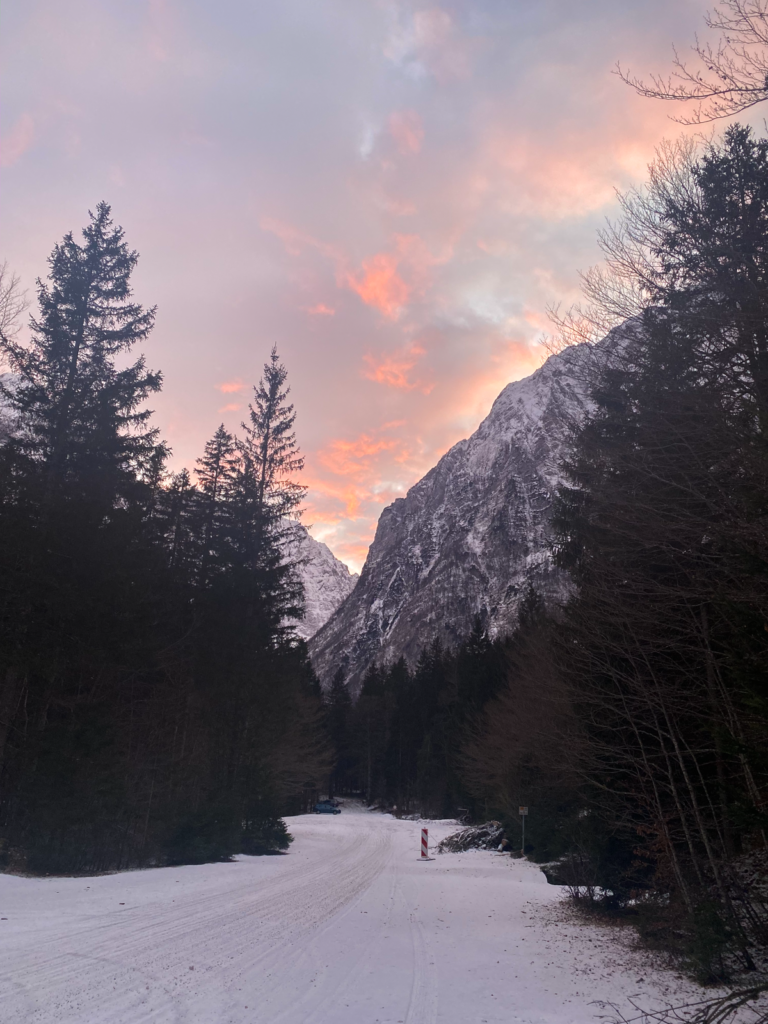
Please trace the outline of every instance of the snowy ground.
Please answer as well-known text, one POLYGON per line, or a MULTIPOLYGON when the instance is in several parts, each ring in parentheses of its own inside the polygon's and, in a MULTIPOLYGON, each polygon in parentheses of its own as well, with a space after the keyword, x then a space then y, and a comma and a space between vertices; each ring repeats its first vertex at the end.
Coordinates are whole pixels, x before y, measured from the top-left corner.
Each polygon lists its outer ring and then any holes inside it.
MULTIPOLYGON (((423 864, 418 858, 419 824, 348 807, 340 816, 304 816, 287 819, 295 841, 286 857, 240 858, 233 863, 131 872, 92 878, 31 879, 0 875, 0 1022, 77 1024, 409 1024, 589 1024, 607 1012, 594 1001, 616 1002, 631 1017, 633 997, 646 1006, 695 998, 697 989, 632 951, 630 931, 577 923, 562 904, 562 896, 533 865, 483 851, 443 855, 423 864)), ((428 823, 434 842, 456 829, 455 825, 428 823)))

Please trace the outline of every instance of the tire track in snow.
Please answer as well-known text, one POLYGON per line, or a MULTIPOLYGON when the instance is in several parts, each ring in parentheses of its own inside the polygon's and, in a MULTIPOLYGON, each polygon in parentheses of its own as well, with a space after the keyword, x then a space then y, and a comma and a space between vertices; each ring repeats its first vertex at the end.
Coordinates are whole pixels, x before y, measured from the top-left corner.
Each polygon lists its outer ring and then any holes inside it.
POLYGON ((392 840, 383 829, 364 829, 314 867, 288 861, 278 877, 248 892, 248 876, 209 894, 181 896, 170 910, 167 900, 110 915, 110 920, 93 927, 103 914, 76 922, 74 929, 64 927, 29 950, 8 951, 0 977, 4 1021, 103 1022, 178 1024, 191 1020, 219 1019, 221 1010, 239 1017, 237 991, 272 975, 271 989, 280 991, 279 976, 288 976, 295 961, 304 954, 307 937, 365 889, 382 869, 392 840), (210 1004, 212 994, 218 1004, 213 1018, 199 1017, 200 1002, 210 1004), (206 964, 196 977, 189 974, 190 965, 206 964))
POLYGON ((413 950, 413 979, 407 1011, 404 1024, 436 1024, 438 992, 434 953, 430 950, 425 931, 416 909, 412 907, 398 881, 398 887, 407 910, 413 950))
MULTIPOLYGON (((393 867, 395 855, 391 835, 388 834, 388 858, 379 873, 389 872, 390 877, 385 916, 367 942, 356 950, 345 972, 343 979, 319 997, 316 989, 310 990, 296 1003, 275 1019, 274 1024, 285 1024, 289 1013, 294 1020, 301 1019, 303 1024, 326 1024, 334 1018, 330 1015, 358 988, 360 977, 366 969, 372 970, 379 963, 382 944, 382 934, 390 925, 398 894, 395 873, 393 867), (306 1006, 312 1006, 306 1016, 295 1016, 306 1006)), ((326 927, 329 929, 338 925, 340 921, 338 917, 326 927)), ((313 941, 313 946, 323 939, 322 931, 313 941)), ((342 917, 354 910, 354 903, 344 911, 342 917)), ((321 970, 314 976, 322 978, 326 972, 321 970)))

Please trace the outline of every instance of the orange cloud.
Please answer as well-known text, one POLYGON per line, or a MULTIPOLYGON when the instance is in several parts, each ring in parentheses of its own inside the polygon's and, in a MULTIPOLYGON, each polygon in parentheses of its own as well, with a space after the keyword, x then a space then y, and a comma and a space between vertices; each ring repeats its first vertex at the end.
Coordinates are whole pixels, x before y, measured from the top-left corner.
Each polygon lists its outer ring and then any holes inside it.
POLYGON ((350 520, 361 519, 360 526, 367 532, 373 525, 381 507, 403 493, 400 467, 411 458, 411 448, 401 437, 386 436, 385 431, 405 426, 405 420, 391 422, 374 431, 363 433, 352 439, 340 438, 332 440, 322 449, 309 457, 305 482, 309 485, 308 504, 312 521, 327 525, 347 524, 350 520))
POLYGON ((368 491, 354 484, 334 483, 318 478, 307 476, 304 481, 308 484, 310 499, 307 504, 307 511, 313 523, 332 525, 355 519, 360 513, 362 502, 369 497, 368 491), (318 495, 327 501, 317 501, 318 495))
POLYGON ((422 295, 430 281, 430 269, 436 265, 448 262, 452 254, 450 246, 441 256, 434 257, 421 238, 417 234, 401 235, 394 235, 395 251, 377 254, 362 263, 363 274, 346 273, 345 283, 360 296, 363 302, 376 308, 388 319, 396 320, 404 307, 414 295, 422 295))
POLYGON ((323 303, 319 303, 314 306, 307 308, 306 312, 311 315, 316 316, 334 316, 336 312, 334 308, 327 306, 323 303))
POLYGON ((399 152, 404 155, 415 154, 420 151, 424 136, 423 124, 418 113, 413 110, 405 110, 392 113, 388 120, 389 131, 398 147, 399 152))
POLYGON ((390 451, 398 445, 394 439, 381 438, 375 441, 370 435, 362 434, 352 442, 342 439, 333 440, 325 449, 318 453, 319 461, 334 473, 341 476, 352 477, 358 477, 370 469, 373 457, 384 451, 390 451))
POLYGON ((241 407, 240 405, 235 403, 231 403, 226 405, 218 410, 219 413, 222 413, 238 411, 241 407))
POLYGON ((395 320, 410 298, 411 290, 398 273, 399 258, 393 254, 381 253, 363 262, 363 272, 360 276, 349 272, 346 276, 346 284, 358 294, 364 303, 378 309, 385 317, 395 320))
POLYGON ((371 528, 370 533, 370 538, 367 542, 359 543, 341 542, 336 548, 339 553, 338 557, 343 561, 347 563, 352 571, 359 571, 367 558, 368 550, 374 534, 375 530, 371 528))
POLYGON ((413 390, 418 388, 425 394, 429 394, 434 385, 410 380, 408 375, 417 363, 420 356, 425 355, 425 349, 417 345, 412 345, 409 349, 386 355, 378 361, 370 352, 363 357, 369 368, 360 372, 366 378, 399 390, 413 390))
POLYGON ((18 119, 11 130, 2 142, 2 154, 0 158, 0 166, 9 167, 16 163, 29 148, 34 140, 35 129, 34 122, 30 114, 25 112, 18 119))
POLYGON ((217 389, 226 394, 239 392, 243 390, 245 386, 240 380, 236 381, 227 382, 216 385, 217 389))
MULTIPOLYGON (((415 234, 394 236, 394 251, 380 252, 362 261, 361 271, 349 270, 349 260, 338 247, 315 238, 299 229, 272 218, 262 218, 259 226, 280 238, 289 254, 299 257, 305 248, 313 248, 333 262, 337 284, 355 292, 365 304, 374 307, 388 319, 397 320, 402 310, 414 294, 422 294, 429 282, 429 269, 435 265, 448 262, 453 254, 452 246, 446 247, 446 251, 437 257, 433 256, 421 238, 415 234)), ((320 304, 307 311, 311 313, 323 313, 331 309, 320 304)))

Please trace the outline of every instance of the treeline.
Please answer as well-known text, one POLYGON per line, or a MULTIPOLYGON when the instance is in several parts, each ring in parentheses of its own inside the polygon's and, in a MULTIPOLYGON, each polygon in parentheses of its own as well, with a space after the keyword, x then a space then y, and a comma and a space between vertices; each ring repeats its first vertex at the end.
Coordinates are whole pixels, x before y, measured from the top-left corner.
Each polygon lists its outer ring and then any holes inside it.
MULTIPOLYGON (((768 315, 768 143, 736 125, 697 158, 684 146, 656 166, 649 187, 624 199, 624 221, 604 238, 609 273, 592 291, 604 311, 630 294, 640 299, 644 308, 623 331, 623 340, 598 355, 592 392, 597 408, 578 435, 555 517, 557 560, 572 573, 578 596, 565 608, 562 622, 550 630, 557 682, 566 688, 579 730, 571 757, 593 812, 633 856, 620 871, 613 868, 609 886, 617 903, 646 905, 646 921, 689 950, 707 977, 722 976, 734 962, 749 970, 763 964, 768 944, 768 315)), ((586 854, 582 883, 607 885, 596 854, 586 854)))
POLYGON ((302 497, 293 475, 301 468, 283 367, 273 349, 239 439, 219 427, 192 473, 167 474, 168 449, 152 425, 144 402, 161 388, 162 377, 128 354, 152 330, 154 313, 131 300, 130 277, 137 259, 101 203, 78 243, 70 233, 52 251, 47 282, 38 282, 39 310, 24 344, 8 329, 0 337, 0 347, 8 368, 1 387, 10 433, 0 446, 0 859, 6 867, 46 872, 96 871, 136 865, 201 861, 286 847, 290 841, 279 815, 301 804, 327 775, 330 760, 319 690, 304 648, 284 622, 302 614, 302 590, 295 568, 281 553, 283 525, 302 497))
POLYGON ((483 700, 457 700, 463 652, 426 654, 412 676, 402 666, 369 676, 353 715, 357 784, 377 797, 428 813, 455 814, 459 806, 470 807, 476 817, 498 817, 516 831, 518 805, 528 804, 527 851, 537 859, 558 862, 549 869, 583 901, 607 911, 632 914, 648 940, 683 953, 703 979, 724 978, 733 970, 765 968, 768 943, 768 144, 737 125, 698 156, 687 146, 665 152, 647 188, 624 197, 622 221, 603 236, 608 271, 588 278, 591 326, 626 317, 625 324, 595 348, 590 377, 594 412, 576 433, 553 517, 555 559, 571 574, 575 594, 564 607, 542 610, 532 598, 514 637, 505 643, 470 642, 498 653, 484 667, 483 700))
POLYGON ((469 723, 502 686, 513 641, 490 641, 478 621, 467 639, 454 651, 447 651, 436 642, 423 652, 412 672, 403 659, 388 667, 371 666, 364 679, 359 696, 354 703, 345 685, 343 669, 337 672, 325 696, 328 727, 338 757, 331 778, 331 790, 340 793, 360 793, 367 801, 404 814, 420 813, 433 817, 454 816, 458 806, 473 814, 477 805, 464 784, 459 771, 458 755, 469 723))

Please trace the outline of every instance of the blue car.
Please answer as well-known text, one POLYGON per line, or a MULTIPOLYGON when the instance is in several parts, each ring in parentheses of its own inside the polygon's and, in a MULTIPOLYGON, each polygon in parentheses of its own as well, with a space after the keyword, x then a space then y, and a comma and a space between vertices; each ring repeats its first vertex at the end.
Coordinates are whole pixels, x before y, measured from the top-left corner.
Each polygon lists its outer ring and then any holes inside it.
POLYGON ((331 801, 322 801, 315 804, 313 813, 320 814, 340 814, 341 812, 339 808, 334 805, 331 801))

